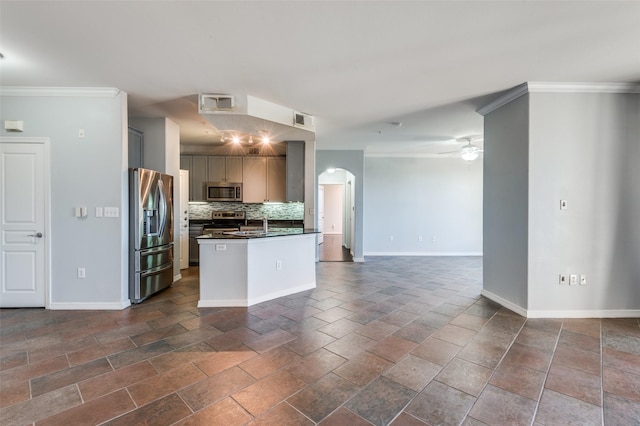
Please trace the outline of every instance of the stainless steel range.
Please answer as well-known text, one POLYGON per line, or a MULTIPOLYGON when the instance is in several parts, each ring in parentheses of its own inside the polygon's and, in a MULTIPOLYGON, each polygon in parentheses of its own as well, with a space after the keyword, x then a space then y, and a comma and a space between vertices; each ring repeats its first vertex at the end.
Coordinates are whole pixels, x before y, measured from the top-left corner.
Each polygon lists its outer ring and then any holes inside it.
POLYGON ((204 225, 202 233, 205 234, 222 234, 223 232, 238 231, 242 225, 246 224, 246 215, 244 211, 214 211, 212 214, 212 223, 204 225))

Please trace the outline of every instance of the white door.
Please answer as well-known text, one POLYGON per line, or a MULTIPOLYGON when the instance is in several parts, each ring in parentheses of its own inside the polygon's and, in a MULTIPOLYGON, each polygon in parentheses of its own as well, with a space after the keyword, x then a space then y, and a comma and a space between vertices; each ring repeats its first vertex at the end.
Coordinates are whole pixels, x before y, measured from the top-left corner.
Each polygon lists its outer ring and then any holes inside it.
POLYGON ((189 211, 188 207, 189 189, 189 170, 180 170, 180 183, 179 181, 180 189, 180 230, 179 234, 180 244, 180 257, 179 261, 180 269, 185 269, 189 267, 189 211))
POLYGON ((319 184, 318 189, 318 233, 319 231, 318 238, 318 245, 323 244, 324 220, 324 201, 325 203, 324 194, 324 186, 319 184))
POLYGON ((0 237, 1 241, 0 254, 0 307, 45 307, 48 277, 46 273, 48 218, 48 138, 0 138, 0 237))

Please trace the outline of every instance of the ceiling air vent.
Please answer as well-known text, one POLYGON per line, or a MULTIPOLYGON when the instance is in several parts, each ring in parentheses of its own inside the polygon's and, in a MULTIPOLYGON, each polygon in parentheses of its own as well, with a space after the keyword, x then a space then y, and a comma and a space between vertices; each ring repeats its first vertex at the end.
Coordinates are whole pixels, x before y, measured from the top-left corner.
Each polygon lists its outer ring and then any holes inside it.
POLYGON ((313 121, 313 117, 307 114, 302 113, 294 111, 293 116, 293 126, 299 128, 314 131, 315 129, 313 121))
POLYGON ((210 94, 199 94, 199 113, 213 112, 218 111, 233 111, 234 107, 234 100, 233 96, 228 95, 210 94))

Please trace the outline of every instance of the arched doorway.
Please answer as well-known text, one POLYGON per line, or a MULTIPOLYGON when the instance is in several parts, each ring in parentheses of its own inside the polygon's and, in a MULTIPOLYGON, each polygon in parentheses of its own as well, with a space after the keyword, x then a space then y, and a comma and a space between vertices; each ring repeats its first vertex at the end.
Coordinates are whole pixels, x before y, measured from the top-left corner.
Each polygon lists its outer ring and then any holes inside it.
POLYGON ((318 229, 321 233, 318 239, 319 246, 318 253, 320 261, 332 261, 353 262, 354 216, 355 209, 354 202, 355 176, 347 170, 338 168, 332 168, 325 171, 318 176, 318 229))

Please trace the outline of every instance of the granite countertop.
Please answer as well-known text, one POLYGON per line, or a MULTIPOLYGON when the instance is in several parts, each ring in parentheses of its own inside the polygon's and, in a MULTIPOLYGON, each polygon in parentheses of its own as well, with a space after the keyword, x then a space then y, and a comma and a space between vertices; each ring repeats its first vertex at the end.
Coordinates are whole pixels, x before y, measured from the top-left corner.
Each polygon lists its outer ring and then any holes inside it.
POLYGON ((316 234, 320 232, 315 229, 291 228, 277 228, 268 230, 268 232, 260 231, 248 231, 244 233, 240 231, 237 231, 231 234, 227 233, 223 234, 206 234, 196 237, 196 239, 250 239, 261 238, 276 237, 296 235, 316 234))

